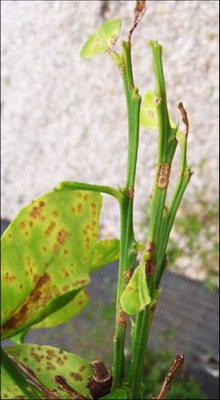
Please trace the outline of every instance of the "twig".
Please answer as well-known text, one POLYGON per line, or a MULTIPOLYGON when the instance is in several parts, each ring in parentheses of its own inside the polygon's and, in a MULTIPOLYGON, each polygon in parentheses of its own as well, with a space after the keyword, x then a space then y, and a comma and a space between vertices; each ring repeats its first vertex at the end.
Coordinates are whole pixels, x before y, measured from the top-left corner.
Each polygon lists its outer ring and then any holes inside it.
POLYGON ((56 392, 56 390, 54 390, 47 388, 44 384, 39 381, 35 374, 33 370, 21 363, 19 361, 9 354, 8 353, 8 358, 9 356, 12 360, 21 371, 24 372, 30 382, 36 387, 42 391, 46 395, 48 399, 59 399, 59 397, 56 392))
POLYGON ((162 387, 160 392, 158 396, 153 396, 152 399, 157 400, 164 399, 164 398, 166 395, 171 389, 172 382, 176 375, 179 371, 183 364, 184 360, 184 355, 177 355, 174 359, 173 363, 172 363, 166 376, 162 387))
POLYGON ((178 107, 180 111, 182 116, 182 120, 186 127, 186 130, 185 135, 188 136, 189 129, 189 125, 187 113, 181 101, 178 105, 178 107))
POLYGON ((53 381, 57 384, 59 389, 64 391, 68 394, 72 396, 73 396, 74 399, 79 400, 87 400, 90 398, 85 397, 80 393, 78 392, 69 385, 64 377, 59 375, 57 375, 53 377, 53 381))
POLYGON ((136 3, 136 5, 134 11, 134 21, 133 26, 129 33, 128 40, 129 44, 131 41, 131 37, 133 32, 140 21, 144 15, 146 11, 146 0, 137 0, 136 3))

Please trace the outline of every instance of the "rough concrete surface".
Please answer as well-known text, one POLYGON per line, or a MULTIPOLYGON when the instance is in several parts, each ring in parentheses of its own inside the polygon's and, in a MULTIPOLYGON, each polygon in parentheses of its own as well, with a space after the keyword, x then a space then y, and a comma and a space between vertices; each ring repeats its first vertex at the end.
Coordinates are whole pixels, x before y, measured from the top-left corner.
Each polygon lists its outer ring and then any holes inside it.
MULTIPOLYGON (((33 198, 50 190, 62 180, 73 180, 123 186, 125 181, 127 136, 126 107, 120 76, 108 54, 102 54, 90 60, 81 60, 79 54, 84 41, 105 19, 119 17, 122 21, 122 38, 126 38, 132 24, 134 1, 106 1, 106 8, 101 1, 2 1, 2 176, 2 217, 12 219, 21 207, 33 198)), ((185 196, 190 198, 197 189, 205 187, 204 196, 208 199, 217 195, 218 141, 218 1, 181 1, 148 1, 146 14, 132 37, 135 82, 140 88, 141 95, 155 86, 151 63, 151 54, 147 41, 152 38, 157 40, 164 46, 164 66, 170 110, 174 119, 180 119, 177 103, 182 100, 188 112, 190 123, 189 150, 189 163, 193 165, 194 175, 185 196), (199 165, 202 160, 207 160, 202 175, 199 165)), ((149 196, 155 171, 157 140, 157 132, 141 129, 139 158, 137 168, 135 207, 135 225, 137 236, 141 238, 140 223, 144 217, 144 205, 149 196)), ((118 235, 119 215, 116 202, 106 195, 102 218, 102 236, 118 235)), ((121 48, 119 39, 115 49, 121 48)))

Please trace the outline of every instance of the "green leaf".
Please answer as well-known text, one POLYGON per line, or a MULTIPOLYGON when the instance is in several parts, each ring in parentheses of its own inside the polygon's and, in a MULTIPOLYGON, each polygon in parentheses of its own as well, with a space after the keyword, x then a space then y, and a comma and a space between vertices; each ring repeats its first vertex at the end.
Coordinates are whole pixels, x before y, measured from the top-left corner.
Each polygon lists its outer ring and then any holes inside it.
MULTIPOLYGON (((48 389, 57 389, 57 385, 53 382, 53 378, 55 375, 59 375, 65 378, 68 384, 77 391, 86 397, 90 397, 89 391, 86 386, 92 374, 92 370, 89 362, 74 354, 66 352, 51 346, 41 346, 34 344, 18 344, 20 345, 9 346, 5 347, 5 351, 10 355, 33 371, 39 381, 45 385, 48 389)), ((3 371, 2 382, 2 393, 7 396, 1 397, 14 399, 18 395, 15 384, 10 379, 5 371, 3 371)), ((60 399, 65 399, 70 398, 68 394, 59 389, 57 393, 60 399)))
POLYGON ((125 390, 121 389, 117 389, 107 395, 101 398, 100 400, 103 399, 116 399, 120 400, 122 399, 126 400, 127 398, 127 394, 125 390))
POLYGON ((145 266, 142 262, 136 269, 133 275, 125 289, 120 299, 122 308, 124 312, 130 315, 136 314, 145 308, 152 301, 150 296, 146 278, 145 266))
POLYGON ((18 334, 21 330, 39 322, 72 300, 85 285, 89 283, 89 270, 92 263, 93 248, 97 240, 99 215, 101 206, 101 194, 93 192, 56 189, 34 200, 28 205, 22 209, 6 230, 2 238, 2 339, 18 334))
POLYGON ((106 21, 91 35, 83 46, 79 55, 83 58, 89 58, 94 56, 102 52, 112 50, 117 40, 120 33, 121 27, 121 21, 118 19, 113 19, 106 21))
POLYGON ((92 271, 103 266, 108 264, 111 263, 119 258, 120 245, 120 241, 117 239, 105 239, 107 240, 97 241, 94 248, 94 249, 93 259, 90 271, 92 271))
POLYGON ((80 312, 85 306, 88 302, 88 295, 86 291, 82 290, 75 296, 73 300, 68 303, 63 307, 59 310, 55 312, 38 324, 32 326, 32 328, 47 328, 56 326, 62 324, 66 322, 80 313, 80 312))

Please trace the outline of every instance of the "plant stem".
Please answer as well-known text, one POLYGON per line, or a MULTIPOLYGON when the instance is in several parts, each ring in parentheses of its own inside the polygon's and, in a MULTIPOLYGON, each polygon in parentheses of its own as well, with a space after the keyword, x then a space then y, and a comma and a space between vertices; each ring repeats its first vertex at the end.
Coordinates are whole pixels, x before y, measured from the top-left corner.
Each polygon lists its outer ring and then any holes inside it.
MULTIPOLYGON (((146 270, 148 285, 152 301, 154 301, 156 295, 154 281, 154 271, 157 267, 156 263, 162 222, 171 165, 177 142, 175 138, 176 130, 171 128, 170 124, 166 98, 166 91, 162 63, 162 46, 155 42, 150 42, 153 54, 153 64, 156 81, 155 98, 156 107, 158 118, 158 130, 159 134, 158 141, 158 151, 156 175, 151 200, 151 205, 150 222, 148 234, 148 243, 145 252, 143 253, 142 260, 147 261, 146 270), (148 273, 148 265, 152 267, 148 273)), ((130 374, 131 398, 140 398, 140 389, 144 360, 145 349, 147 344, 152 319, 155 308, 150 305, 144 310, 137 315, 134 331, 134 343, 132 357, 130 374)))
POLYGON ((138 89, 134 87, 131 59, 131 47, 130 43, 123 41, 122 44, 123 51, 122 56, 124 60, 125 69, 122 77, 127 106, 128 124, 128 149, 126 186, 122 190, 124 197, 120 204, 120 222, 121 226, 120 249, 120 257, 118 278, 116 304, 116 318, 114 342, 113 388, 119 387, 122 383, 124 375, 124 350, 126 331, 126 315, 121 308, 120 299, 127 282, 125 276, 125 272, 133 267, 137 254, 135 250, 135 241, 133 229, 133 203, 136 167, 138 147, 139 131, 139 118, 141 98, 138 93, 138 89))

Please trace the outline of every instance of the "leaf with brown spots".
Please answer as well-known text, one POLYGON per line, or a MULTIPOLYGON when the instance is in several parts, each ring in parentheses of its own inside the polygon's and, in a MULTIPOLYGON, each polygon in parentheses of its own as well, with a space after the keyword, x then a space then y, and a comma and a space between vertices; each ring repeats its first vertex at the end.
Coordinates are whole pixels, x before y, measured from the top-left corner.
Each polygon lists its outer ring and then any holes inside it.
POLYGON ((77 315, 85 306, 88 302, 88 295, 86 291, 85 290, 81 290, 67 305, 63 307, 59 310, 55 312, 38 324, 32 326, 32 328, 47 328, 56 326, 66 322, 70 319, 77 315))
POLYGON ((107 51, 111 51, 113 48, 119 36, 121 28, 121 21, 118 19, 113 19, 105 21, 99 28, 98 27, 95 31, 88 39, 83 46, 79 55, 83 58, 89 58, 94 56, 102 52, 107 51))
POLYGON ((33 324, 39 323, 52 313, 67 305, 67 300, 71 302, 81 289, 89 283, 89 274, 98 233, 99 217, 102 199, 101 194, 88 191, 67 190, 60 187, 33 201, 22 209, 3 234, 2 239, 2 288, 1 292, 2 308, 2 338, 7 338, 15 335, 33 324))
MULTIPOLYGON (((90 396, 89 391, 86 385, 92 374, 92 369, 89 363, 85 360, 72 353, 68 353, 57 348, 49 346, 41 346, 34 344, 18 344, 20 345, 8 346, 4 348, 8 355, 31 370, 38 381, 39 381, 47 388, 53 390, 57 390, 57 394, 60 399, 67 399, 71 397, 64 391, 59 389, 53 379, 57 375, 62 375, 68 384, 88 399, 90 396)), ((3 370, 2 377, 2 399, 13 399, 22 394, 10 378, 11 377, 3 370)))

